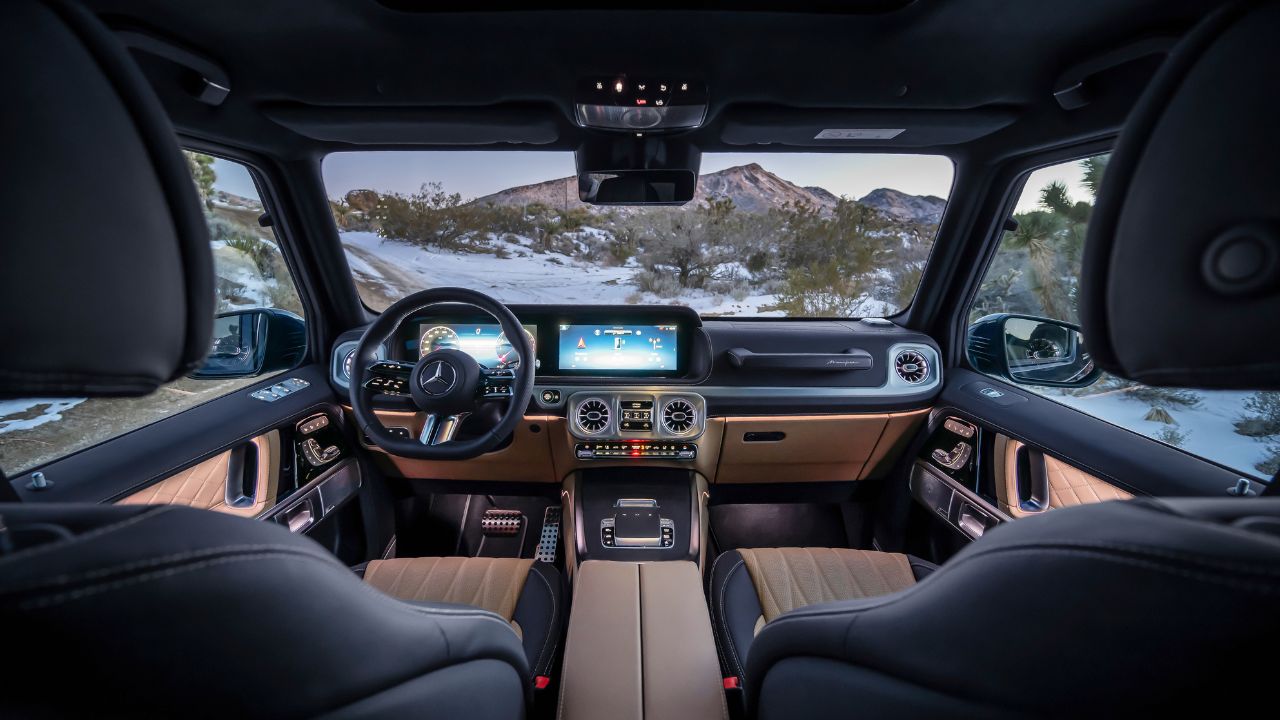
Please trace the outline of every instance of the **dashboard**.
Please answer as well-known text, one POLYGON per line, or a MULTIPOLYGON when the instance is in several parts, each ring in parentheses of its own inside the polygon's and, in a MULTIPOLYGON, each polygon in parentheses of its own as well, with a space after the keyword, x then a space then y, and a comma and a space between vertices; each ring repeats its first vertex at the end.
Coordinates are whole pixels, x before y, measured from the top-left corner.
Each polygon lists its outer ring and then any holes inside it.
MULTIPOLYGON (((690 308, 678 306, 601 306, 509 305, 534 347, 535 387, 530 410, 574 420, 569 425, 581 438, 646 438, 665 441, 683 435, 662 426, 666 402, 681 397, 690 402, 699 421, 688 431, 695 436, 703 419, 716 416, 897 411, 921 407, 930 403, 941 389, 941 358, 936 344, 926 335, 881 319, 835 320, 703 318, 690 308), (595 398, 609 409, 607 427, 599 432, 578 423, 578 404, 595 398), (628 408, 622 404, 633 399, 646 407, 628 408)), ((438 304, 406 320, 380 348, 379 359, 413 363, 432 350, 448 347, 463 350, 489 369, 510 368, 523 362, 494 318, 468 305, 438 304)), ((352 354, 363 330, 358 328, 341 335, 333 347, 331 381, 337 391, 346 393, 352 354)))

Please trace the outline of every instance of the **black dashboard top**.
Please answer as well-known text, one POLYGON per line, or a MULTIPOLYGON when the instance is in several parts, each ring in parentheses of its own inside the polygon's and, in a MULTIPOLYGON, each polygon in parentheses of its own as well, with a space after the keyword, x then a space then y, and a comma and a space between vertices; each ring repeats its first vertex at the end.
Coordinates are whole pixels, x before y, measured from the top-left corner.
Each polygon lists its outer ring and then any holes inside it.
MULTIPOLYGON (((884 320, 704 319, 689 308, 677 306, 591 306, 511 305, 512 309, 534 341, 538 365, 534 403, 541 412, 561 412, 565 395, 584 388, 657 390, 679 388, 705 396, 709 412, 718 414, 877 411, 925 407, 941 389, 940 353, 932 338, 884 320)), ((492 318, 466 305, 436 305, 412 317, 384 344, 384 358, 414 363, 424 351, 455 346, 489 367, 519 363, 492 318)), ((363 329, 343 333, 333 348, 331 379, 337 390, 345 393, 350 354, 363 329)))

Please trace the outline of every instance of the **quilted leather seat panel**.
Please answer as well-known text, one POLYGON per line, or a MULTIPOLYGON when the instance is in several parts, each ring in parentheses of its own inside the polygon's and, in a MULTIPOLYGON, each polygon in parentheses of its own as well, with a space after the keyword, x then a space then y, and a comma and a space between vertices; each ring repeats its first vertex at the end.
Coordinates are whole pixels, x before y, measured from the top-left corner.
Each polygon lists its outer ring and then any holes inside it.
POLYGON ((765 622, 769 622, 781 614, 813 604, 878 596, 905 589, 916 583, 907 555, 840 548, 760 548, 738 550, 757 590, 765 622))
POLYGON ((494 612, 510 622, 533 563, 532 559, 470 557, 418 557, 376 560, 369 563, 364 572, 364 581, 385 593, 402 600, 417 602, 440 602, 474 606, 494 612))

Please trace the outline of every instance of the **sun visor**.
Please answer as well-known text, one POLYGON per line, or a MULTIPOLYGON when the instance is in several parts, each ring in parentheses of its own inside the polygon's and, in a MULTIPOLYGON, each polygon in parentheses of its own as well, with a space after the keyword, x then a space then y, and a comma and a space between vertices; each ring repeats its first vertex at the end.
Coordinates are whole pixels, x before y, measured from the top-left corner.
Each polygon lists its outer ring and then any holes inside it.
POLYGON ((510 104, 470 107, 342 107, 296 104, 277 104, 264 107, 263 112, 266 117, 284 127, 306 137, 321 141, 360 144, 484 145, 505 143, 543 145, 554 143, 560 138, 559 121, 563 114, 551 105, 514 103, 510 104))
POLYGON ((771 144, 799 147, 868 147, 913 148, 951 145, 969 142, 997 131, 1011 124, 1017 117, 1011 108, 988 108, 958 111, 863 111, 839 109, 811 109, 769 105, 735 105, 726 109, 722 116, 721 141, 731 145, 752 145, 771 144))

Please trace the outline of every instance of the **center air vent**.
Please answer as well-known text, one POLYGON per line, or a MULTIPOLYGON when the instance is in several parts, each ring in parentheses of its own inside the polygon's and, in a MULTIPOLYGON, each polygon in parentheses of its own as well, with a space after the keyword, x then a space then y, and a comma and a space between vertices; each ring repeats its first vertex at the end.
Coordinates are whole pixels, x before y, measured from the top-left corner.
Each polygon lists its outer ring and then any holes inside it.
POLYGON ((674 435, 682 435, 688 433, 696 424, 696 411, 692 404, 683 398, 678 398, 667 402, 662 410, 661 421, 665 429, 674 435))
POLYGON ((594 435, 604 431, 610 424, 610 409, 608 404, 599 398, 590 398, 585 400, 578 405, 575 418, 580 430, 589 435, 594 435))
POLYGON ((899 377, 906 382, 912 384, 918 384, 926 380, 929 374, 928 362, 922 353, 912 350, 905 350, 898 353, 895 358, 894 368, 899 377))

